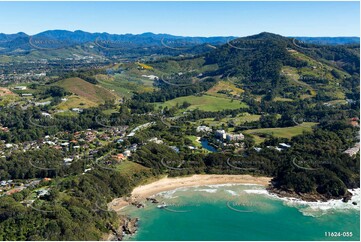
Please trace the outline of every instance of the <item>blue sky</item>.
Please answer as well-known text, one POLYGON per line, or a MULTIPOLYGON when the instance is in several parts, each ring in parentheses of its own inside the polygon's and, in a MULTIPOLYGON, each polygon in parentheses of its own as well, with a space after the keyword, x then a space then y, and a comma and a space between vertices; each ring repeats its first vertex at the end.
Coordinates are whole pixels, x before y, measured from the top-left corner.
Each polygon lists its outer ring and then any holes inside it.
POLYGON ((136 34, 145 32, 164 33, 187 36, 243 36, 255 34, 265 31, 280 34, 286 36, 360 36, 360 9, 359 2, 0 2, 0 32, 7 33, 25 32, 29 34, 33 34, 51 29, 82 30, 92 32, 105 32, 121 34, 130 33, 136 34))

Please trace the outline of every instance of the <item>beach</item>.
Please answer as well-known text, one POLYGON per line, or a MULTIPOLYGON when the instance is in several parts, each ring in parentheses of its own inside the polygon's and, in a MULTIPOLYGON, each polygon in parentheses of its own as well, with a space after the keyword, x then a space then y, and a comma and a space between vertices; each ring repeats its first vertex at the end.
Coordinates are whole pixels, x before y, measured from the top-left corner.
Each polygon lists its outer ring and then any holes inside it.
POLYGON ((287 198, 281 198, 268 193, 264 185, 237 184, 217 184, 180 188, 162 192, 153 197, 161 203, 166 203, 166 207, 161 209, 157 208, 158 204, 153 204, 149 200, 143 210, 130 206, 126 210, 130 217, 139 219, 138 231, 130 237, 125 237, 124 240, 139 241, 179 241, 183 240, 190 241, 266 241, 270 239, 280 241, 296 241, 301 239, 307 241, 323 241, 331 239, 325 235, 325 231, 344 231, 350 234, 336 240, 352 240, 359 241, 359 217, 359 208, 350 202, 344 203, 340 200, 335 201, 311 203, 287 198))
POLYGON ((138 231, 121 239, 124 240, 138 241, 149 240, 192 240, 196 241, 203 240, 255 240, 259 241, 266 240, 270 237, 280 240, 296 240, 301 232, 304 240, 325 240, 324 231, 333 231, 340 228, 344 231, 352 232, 352 237, 345 237, 344 240, 359 240, 359 210, 352 202, 360 203, 359 198, 360 190, 356 189, 351 191, 355 196, 347 204, 340 200, 331 200, 327 202, 308 202, 294 198, 280 197, 269 193, 267 189, 272 177, 257 177, 249 175, 194 175, 185 177, 166 177, 147 184, 135 187, 129 197, 114 199, 109 205, 110 209, 117 211, 128 219, 135 218, 142 222, 139 226, 133 223, 127 222, 138 231), (167 204, 167 208, 157 209, 157 204, 153 204, 153 199, 167 204), (279 233, 279 228, 284 228, 293 233, 279 233), (226 220, 229 227, 221 227, 226 220), (275 216, 288 219, 275 220, 275 216), (146 205, 141 209, 137 209, 139 205, 146 205), (258 233, 261 226, 263 233, 258 233), (243 234, 239 231, 248 231, 243 234), (123 212, 119 211, 126 207, 123 212))
POLYGON ((136 201, 139 202, 143 201, 147 198, 162 192, 184 187, 189 187, 209 185, 230 184, 251 184, 267 186, 269 185, 272 178, 270 177, 259 177, 248 175, 193 175, 186 177, 176 177, 172 178, 166 177, 154 182, 144 185, 136 187, 132 192, 130 199, 117 198, 108 204, 108 208, 117 211, 121 210, 132 202, 136 201))

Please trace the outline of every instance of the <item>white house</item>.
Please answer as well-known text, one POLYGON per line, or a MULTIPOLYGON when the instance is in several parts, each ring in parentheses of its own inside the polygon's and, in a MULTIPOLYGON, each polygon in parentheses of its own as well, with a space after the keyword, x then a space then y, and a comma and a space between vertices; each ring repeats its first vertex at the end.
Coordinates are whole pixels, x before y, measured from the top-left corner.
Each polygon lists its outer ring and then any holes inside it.
POLYGON ((25 90, 28 88, 25 86, 15 86, 14 89, 17 90, 25 90))

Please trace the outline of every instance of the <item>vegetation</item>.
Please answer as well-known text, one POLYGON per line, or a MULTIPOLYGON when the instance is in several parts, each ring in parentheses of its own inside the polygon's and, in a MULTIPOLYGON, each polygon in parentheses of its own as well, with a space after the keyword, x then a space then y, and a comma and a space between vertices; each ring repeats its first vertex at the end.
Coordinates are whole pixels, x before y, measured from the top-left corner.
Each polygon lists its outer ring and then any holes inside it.
POLYGON ((89 83, 79 78, 70 78, 59 81, 54 85, 56 85, 63 88, 67 91, 75 94, 81 97, 86 99, 91 102, 99 103, 103 103, 107 100, 113 100, 117 97, 109 91, 105 89, 89 83))
POLYGON ((205 111, 220 111, 226 109, 234 109, 245 108, 248 106, 236 100, 231 100, 226 98, 210 96, 208 95, 204 95, 200 96, 187 96, 173 99, 162 104, 159 104, 160 107, 164 107, 171 108, 175 106, 177 107, 181 106, 186 102, 190 104, 186 106, 186 110, 190 110, 199 109, 205 111))
MULTIPOLYGON (((105 63, 75 70, 70 63, 66 72, 60 65, 51 69, 52 77, 11 84, 0 98, 1 111, 0 116, 0 181, 14 180, 0 198, 0 240, 97 240, 119 226, 119 216, 114 212, 108 211, 106 204, 116 197, 128 196, 135 186, 165 175, 176 176, 195 174, 247 174, 273 177, 273 191, 282 191, 298 196, 324 199, 346 199, 349 195, 347 189, 359 188, 359 153, 351 156, 343 152, 358 143, 359 107, 359 45, 316 45, 300 48, 291 39, 268 33, 237 39, 212 50, 201 44, 180 55, 180 51, 169 49, 158 52, 158 47, 147 49, 126 45, 128 60, 119 64, 119 50, 104 51, 107 57, 116 59, 115 64, 105 63), (221 129, 231 134, 244 134, 244 139, 235 141, 220 141, 214 132, 221 129), (7 92, 20 83, 32 97, 23 97, 24 91, 7 92), (215 151, 211 152, 201 148, 200 139, 208 141, 215 151), (213 131, 196 131, 199 125, 209 126, 213 131), (145 56, 150 52, 164 55, 145 56), (48 145, 48 138, 58 144, 48 145), (145 57, 139 60, 132 55, 145 57), (24 188, 19 192, 15 186, 24 188), (71 157, 72 163, 65 162, 71 157), (80 108, 75 112, 71 108, 80 108)), ((15 62, 4 71, 11 74, 20 65, 15 62)), ((37 50, 27 58, 49 55, 37 50)), ((86 47, 72 46, 66 52, 76 49, 82 53, 86 47)), ((58 50, 52 53, 55 57, 65 53, 58 50)), ((9 59, 16 58, 26 58, 20 55, 9 59)), ((100 53, 100 46, 94 50, 100 53)))

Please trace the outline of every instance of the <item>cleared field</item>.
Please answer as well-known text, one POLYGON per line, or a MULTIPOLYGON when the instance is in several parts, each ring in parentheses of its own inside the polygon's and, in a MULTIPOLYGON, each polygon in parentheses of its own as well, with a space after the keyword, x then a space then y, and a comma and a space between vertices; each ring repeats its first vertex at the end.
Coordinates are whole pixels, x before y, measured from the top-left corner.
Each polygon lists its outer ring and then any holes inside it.
POLYGON ((92 102, 98 104, 104 103, 107 100, 112 100, 116 99, 116 95, 104 88, 90 83, 83 80, 79 78, 68 78, 55 83, 55 85, 62 87, 69 92, 73 93, 81 97, 86 99, 90 102, 92 102))
POLYGON ((260 119, 261 115, 256 115, 245 113, 243 113, 234 118, 224 118, 220 120, 214 120, 214 118, 207 118, 198 120, 196 123, 198 125, 204 124, 208 126, 219 126, 223 124, 227 125, 229 122, 233 122, 236 125, 240 125, 245 123, 246 122, 258 121, 260 119))
POLYGON ((301 98, 310 98, 316 96, 316 92, 313 88, 313 87, 306 83, 300 80, 300 76, 296 68, 287 66, 284 66, 281 71, 282 74, 286 76, 286 78, 291 84, 305 88, 310 91, 310 95, 305 95, 301 98))
POLYGON ((73 108, 86 108, 93 107, 98 105, 97 103, 85 98, 80 96, 73 95, 69 97, 67 97, 68 100, 57 105, 57 109, 63 110, 67 110, 73 108))
POLYGON ((218 111, 230 109, 247 108, 248 106, 244 103, 226 98, 218 97, 208 95, 204 95, 202 96, 189 96, 181 97, 158 104, 159 106, 166 107, 170 108, 177 105, 181 105, 185 102, 187 102, 191 104, 186 110, 193 110, 198 108, 199 110, 208 111, 218 111))
POLYGON ((125 160, 126 161, 122 161, 119 165, 116 166, 116 170, 117 170, 122 174, 126 175, 131 176, 134 174, 139 173, 143 171, 149 170, 149 168, 147 168, 139 164, 135 163, 131 161, 125 160))
POLYGON ((207 91, 208 94, 216 96, 223 96, 226 94, 217 93, 220 91, 226 91, 230 94, 235 95, 239 95, 243 93, 244 91, 243 89, 239 88, 236 87, 233 83, 222 81, 220 81, 213 87, 207 91))
POLYGON ((253 129, 245 131, 244 133, 250 134, 253 136, 257 136, 256 141, 256 142, 261 140, 263 139, 256 134, 270 134, 276 137, 286 138, 290 139, 294 136, 299 135, 303 133, 303 131, 312 131, 312 127, 318 124, 314 122, 305 122, 297 126, 281 128, 271 128, 253 129))
POLYGON ((0 106, 5 106, 12 103, 19 101, 21 99, 18 95, 12 94, 7 94, 5 95, 0 95, 0 106))
POLYGON ((99 75, 96 76, 96 77, 100 85, 110 91, 119 96, 128 98, 132 96, 132 92, 135 91, 142 93, 140 92, 150 92, 154 90, 153 83, 153 81, 143 77, 142 78, 140 74, 138 79, 132 76, 130 76, 126 74, 117 74, 113 76, 99 75))
POLYGON ((3 96, 10 95, 14 95, 14 93, 7 88, 0 87, 0 97, 3 96))
POLYGON ((172 60, 164 62, 154 63, 151 65, 153 66, 155 71, 160 73, 154 73, 157 74, 165 74, 167 75, 173 73, 178 73, 180 72, 185 73, 190 72, 199 73, 208 71, 217 70, 218 66, 217 64, 205 65, 205 60, 202 56, 198 58, 186 59, 182 60, 178 60, 176 61, 172 60))
POLYGON ((143 63, 137 63, 140 67, 145 69, 148 70, 153 70, 153 67, 145 64, 143 63))
POLYGON ((334 66, 330 63, 317 61, 303 54, 296 51, 294 51, 290 54, 299 59, 305 61, 309 64, 308 65, 300 68, 296 68, 288 66, 284 66, 281 72, 291 84, 299 86, 306 88, 310 92, 309 95, 302 95, 301 99, 302 98, 307 98, 314 97, 318 93, 323 92, 323 94, 333 99, 345 99, 344 92, 339 84, 345 81, 343 80, 351 75, 341 70, 334 66), (334 76, 337 72, 338 77, 334 76), (326 80, 326 82, 319 81, 321 80, 326 80))

